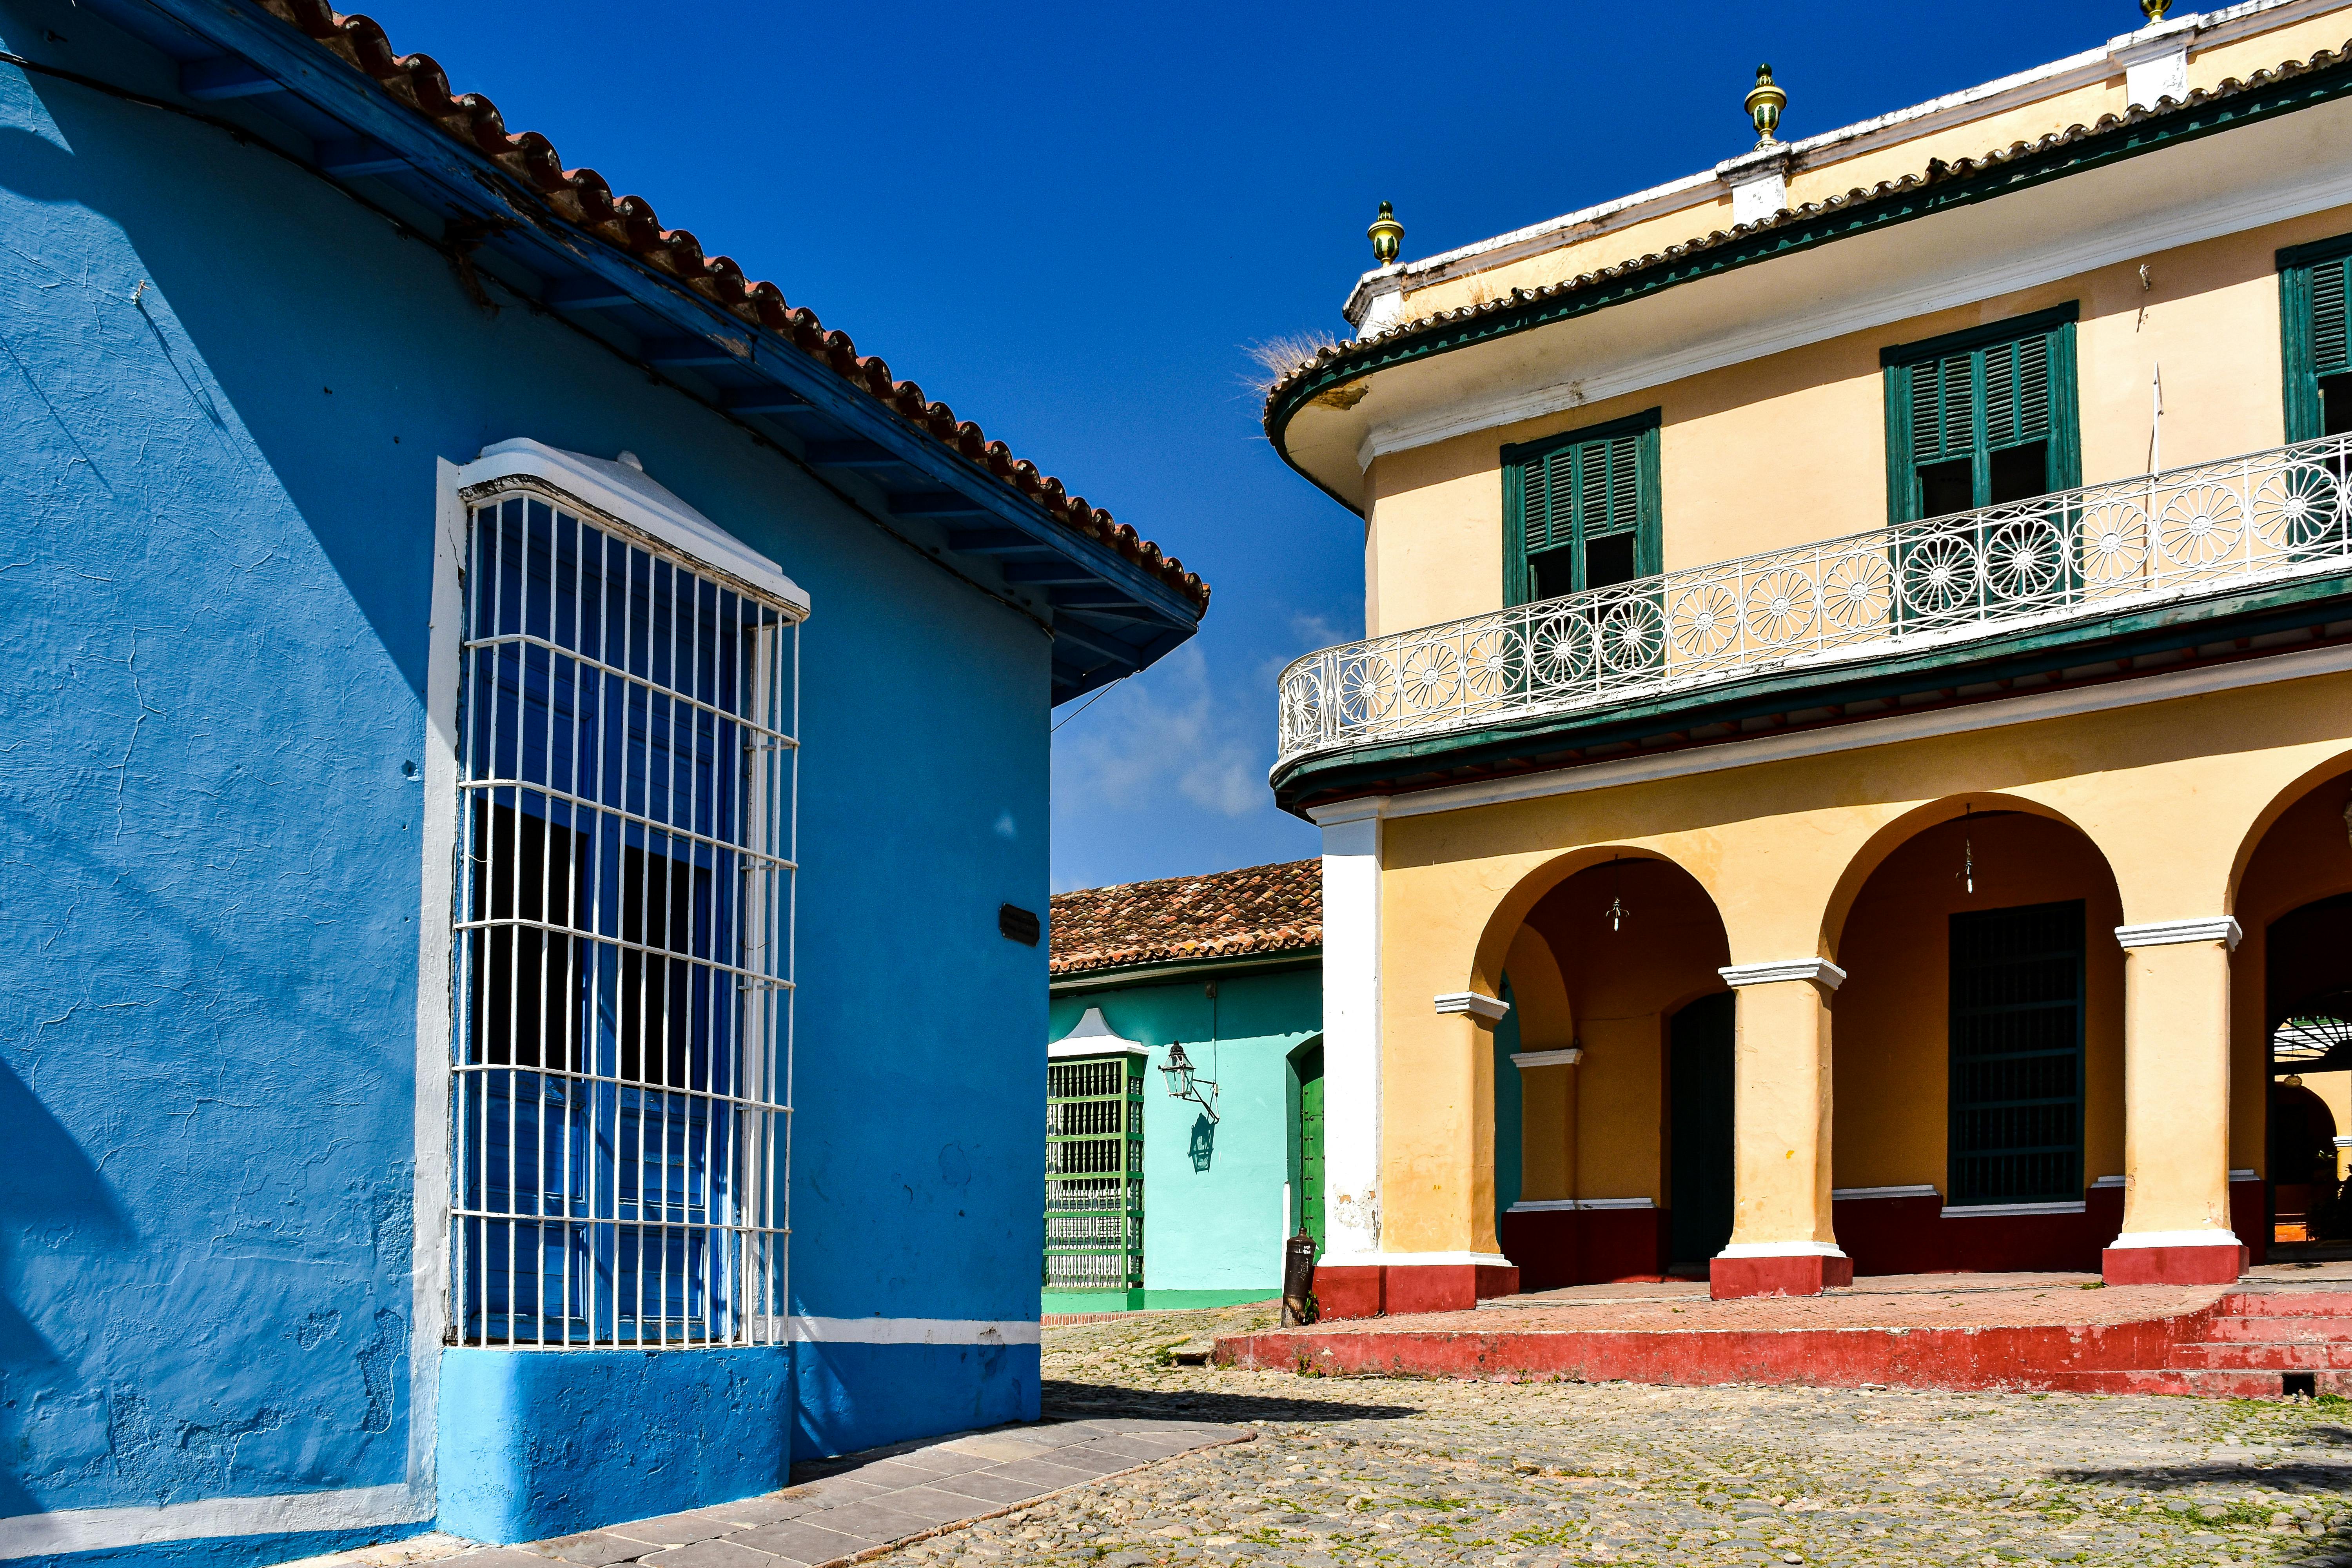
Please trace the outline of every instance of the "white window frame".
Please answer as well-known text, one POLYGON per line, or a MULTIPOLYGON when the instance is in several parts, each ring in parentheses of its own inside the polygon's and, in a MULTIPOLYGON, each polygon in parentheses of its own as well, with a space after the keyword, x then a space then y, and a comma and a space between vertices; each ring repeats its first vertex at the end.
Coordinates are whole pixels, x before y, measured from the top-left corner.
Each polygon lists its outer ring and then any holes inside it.
MULTIPOLYGON (((423 781, 424 917, 420 921, 416 1137, 417 1159, 412 1364, 411 1485, 430 1481, 437 1413, 437 1352, 443 1344, 484 1344, 504 1349, 709 1348, 782 1344, 786 1337, 789 1153, 798 712, 798 627, 809 612, 809 598, 773 562, 751 550, 626 462, 607 462, 523 439, 488 447, 473 464, 441 463, 423 781), (769 998, 768 1023, 743 1030, 759 1038, 764 1050, 736 1053, 747 1095, 701 1095, 719 1106, 752 1157, 748 1178, 738 1171, 726 1215, 708 1212, 691 1226, 703 1235, 705 1257, 719 1237, 772 1238, 772 1248, 756 1274, 756 1300, 730 1299, 723 1311, 707 1289, 702 1321, 674 1334, 667 1314, 632 1314, 632 1331, 621 1334, 617 1302, 607 1334, 590 1311, 587 1335, 538 1333, 518 1343, 510 1332, 491 1338, 478 1321, 471 1334, 457 1297, 464 1286, 462 1237, 481 1232, 464 1229, 465 1141, 455 1125, 457 1079, 482 1074, 481 1063, 460 1065, 472 1015, 463 994, 469 909, 465 858, 474 799, 490 787, 461 777, 460 697, 467 656, 466 577, 472 542, 471 507, 518 493, 545 502, 634 552, 661 560, 759 607, 760 642, 773 641, 776 675, 768 710, 776 734, 771 741, 747 741, 746 786, 769 805, 770 820, 748 850, 728 842, 706 847, 713 858, 767 863, 765 874, 740 868, 747 892, 763 879, 772 899, 739 898, 739 945, 743 962, 724 984, 769 998), (758 941, 744 904, 771 908, 769 941, 758 941)), ((606 1235, 670 1226, 666 1212, 651 1219, 642 1200, 635 1220, 623 1220, 617 1202, 599 1205, 595 1194, 577 1194, 567 1179, 562 1213, 534 1215, 541 1230, 579 1226, 606 1235)), ((639 834, 645 865, 672 864, 651 847, 677 841, 660 823, 639 820, 618 828, 625 858, 626 834, 639 834)), ((590 1079, 610 1089, 616 1080, 583 1058, 564 1065, 587 1067, 572 1101, 583 1116, 595 1114, 590 1079)), ((625 821, 605 806, 575 801, 569 806, 578 821, 625 821)), ((728 969, 723 958, 690 966, 714 990, 728 969)), ((616 949, 583 931, 564 938, 583 952, 616 949)), ((638 1095, 637 1125, 653 1119, 641 1083, 619 1090, 638 1095)), ((650 689, 647 682, 614 675, 633 692, 650 689)), ((544 1289, 544 1268, 509 1279, 533 1278, 544 1289)), ((550 656, 574 661, 577 653, 550 648, 550 656)), ((705 1194, 720 1193, 704 1170, 705 1194)), ((719 721, 740 732, 733 716, 719 721)), ((739 1019, 751 1009, 730 1007, 739 1019)))

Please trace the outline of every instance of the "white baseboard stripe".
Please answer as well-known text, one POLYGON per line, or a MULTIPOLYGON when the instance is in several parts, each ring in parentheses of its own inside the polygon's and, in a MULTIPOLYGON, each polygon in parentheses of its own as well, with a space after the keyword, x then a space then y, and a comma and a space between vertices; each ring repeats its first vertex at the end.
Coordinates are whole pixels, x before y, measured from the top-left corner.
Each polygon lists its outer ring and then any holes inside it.
POLYGON ((1350 1267, 1475 1266, 1504 1268, 1515 1267, 1507 1257, 1497 1254, 1482 1254, 1466 1251, 1453 1252, 1328 1254, 1318 1260, 1318 1268, 1350 1267))
POLYGON ((1042 1342, 1038 1321, 817 1317, 795 1316, 790 1320, 790 1338, 796 1342, 906 1345, 1036 1345, 1042 1342))
POLYGON ((388 1486, 267 1496, 214 1499, 168 1504, 79 1509, 0 1518, 0 1561, 188 1541, 368 1528, 430 1521, 436 1512, 431 1499, 417 1500, 404 1483, 388 1486))
POLYGON ((1799 1257, 1846 1258, 1842 1249, 1833 1244, 1804 1240, 1799 1241, 1737 1244, 1727 1245, 1715 1257, 1725 1259, 1741 1259, 1799 1257))
POLYGON ((1831 1194, 1833 1202, 1941 1196, 1939 1190, 1931 1184, 1833 1189, 1831 1194))
POLYGON ((2189 1231, 2129 1233, 2121 1235, 2106 1245, 2112 1248, 2134 1248, 2212 1247, 2237 1247, 2242 1244, 2232 1232, 2226 1230, 2194 1230, 2189 1231))

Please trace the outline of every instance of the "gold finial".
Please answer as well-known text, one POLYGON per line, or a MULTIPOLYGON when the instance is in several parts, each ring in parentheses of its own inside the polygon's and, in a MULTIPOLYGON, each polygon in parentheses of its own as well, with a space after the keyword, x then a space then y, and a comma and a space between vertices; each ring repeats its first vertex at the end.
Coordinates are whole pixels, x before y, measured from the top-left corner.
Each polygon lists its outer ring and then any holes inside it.
POLYGON ((2139 0, 2140 7, 2150 26, 2162 20, 2169 8, 2172 0, 2139 0))
POLYGON ((1366 232, 1371 242, 1376 260, 1380 266, 1385 267, 1394 262, 1399 254, 1405 228, 1394 218, 1391 203, 1384 201, 1380 203, 1378 217, 1366 232))
POLYGON ((1744 106, 1759 133, 1758 147, 1773 146, 1781 111, 1788 100, 1788 94, 1773 82, 1770 66, 1767 63, 1758 67, 1755 86, 1746 98, 1744 106))

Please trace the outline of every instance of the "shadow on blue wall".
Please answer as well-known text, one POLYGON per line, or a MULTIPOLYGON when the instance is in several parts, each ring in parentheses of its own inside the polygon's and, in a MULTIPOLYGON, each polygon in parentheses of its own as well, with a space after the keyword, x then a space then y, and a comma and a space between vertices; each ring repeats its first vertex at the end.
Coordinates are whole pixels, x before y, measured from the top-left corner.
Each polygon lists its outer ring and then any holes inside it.
POLYGON ((1196 1173, 1205 1173, 1212 1169, 1216 1130, 1216 1124, 1205 1115, 1197 1115, 1191 1130, 1188 1152, 1192 1167, 1196 1173))
MULTIPOLYGON (((15 1249, 111 1247, 128 1244, 133 1232, 103 1176, 73 1137, 5 1062, 0 1062, 0 1126, 9 1130, 9 1155, 0 1162, 0 1452, 54 1452, 63 1444, 102 1463, 109 1443, 104 1390, 84 1390, 77 1366, 37 1329, 16 1300, 21 1265, 15 1249), (47 1428, 36 1442, 33 1428, 47 1428)), ((0 1517, 47 1511, 13 1469, 0 1476, 0 1517)))

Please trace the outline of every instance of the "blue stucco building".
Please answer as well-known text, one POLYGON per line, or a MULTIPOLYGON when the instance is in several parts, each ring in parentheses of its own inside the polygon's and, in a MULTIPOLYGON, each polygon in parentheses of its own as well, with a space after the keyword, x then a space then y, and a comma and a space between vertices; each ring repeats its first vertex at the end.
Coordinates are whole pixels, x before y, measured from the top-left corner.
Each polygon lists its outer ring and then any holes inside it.
POLYGON ((1040 1036, 1046 1028, 1047 728, 1050 706, 1148 664, 1191 634, 1208 601, 1199 579, 685 232, 388 45, 374 25, 293 0, 0 0, 0 635, 8 942, 0 970, 0 1558, 267 1563, 431 1529, 513 1542, 771 1489, 800 1458, 1036 1415, 1040 1036), (908 963, 908 910, 922 910, 923 962, 908 963))

